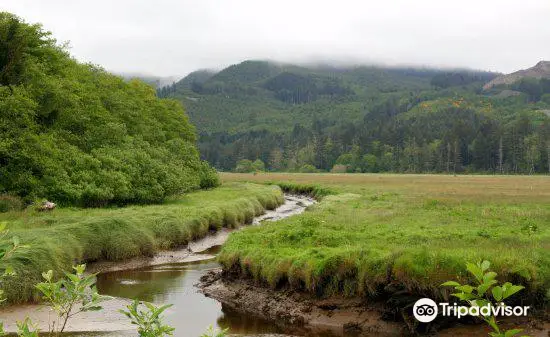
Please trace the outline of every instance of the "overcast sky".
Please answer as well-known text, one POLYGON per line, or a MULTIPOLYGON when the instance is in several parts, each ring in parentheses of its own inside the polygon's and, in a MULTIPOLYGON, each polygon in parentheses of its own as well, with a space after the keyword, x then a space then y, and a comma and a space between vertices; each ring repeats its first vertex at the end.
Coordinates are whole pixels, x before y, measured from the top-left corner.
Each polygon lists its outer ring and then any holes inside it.
POLYGON ((200 68, 219 68, 248 59, 269 59, 293 62, 313 60, 371 63, 425 65, 445 67, 464 67, 509 72, 528 67, 543 59, 550 60, 550 0, 356 0, 323 1, 319 0, 179 0, 64 0, 0 0, 0 9, 12 12, 24 18, 28 22, 40 22, 60 41, 70 41, 72 54, 80 60, 99 64, 109 70, 120 72, 137 72, 167 76, 174 75, 181 76, 200 68))

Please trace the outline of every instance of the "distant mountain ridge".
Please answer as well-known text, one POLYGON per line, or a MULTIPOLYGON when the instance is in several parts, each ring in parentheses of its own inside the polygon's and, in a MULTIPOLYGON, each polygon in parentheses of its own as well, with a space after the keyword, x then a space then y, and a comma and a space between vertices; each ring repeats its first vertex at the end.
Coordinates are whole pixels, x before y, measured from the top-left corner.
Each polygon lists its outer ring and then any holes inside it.
POLYGON ((504 75, 499 76, 485 84, 483 87, 484 90, 488 90, 496 86, 501 85, 510 85, 524 78, 532 78, 537 79, 546 78, 550 78, 550 61, 540 61, 533 67, 526 69, 517 71, 510 74, 504 75))
MULTIPOLYGON (((199 135, 199 146, 202 157, 220 170, 232 170, 243 159, 262 160, 269 170, 311 171, 382 172, 548 172, 550 136, 550 89, 544 79, 530 79, 529 83, 519 83, 484 92, 483 87, 503 74, 467 69, 442 69, 353 65, 300 65, 268 61, 248 60, 217 71, 202 70, 191 73, 164 92, 165 96, 181 100, 199 135)), ((536 76, 544 75, 547 64, 543 61, 533 72, 521 73, 536 76)))

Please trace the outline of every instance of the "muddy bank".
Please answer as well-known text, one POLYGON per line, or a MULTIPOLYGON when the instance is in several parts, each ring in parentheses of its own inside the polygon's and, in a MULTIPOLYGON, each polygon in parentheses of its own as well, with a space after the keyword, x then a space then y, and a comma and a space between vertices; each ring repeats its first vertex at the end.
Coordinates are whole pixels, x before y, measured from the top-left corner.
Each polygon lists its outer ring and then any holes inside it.
POLYGON ((351 335, 404 336, 407 332, 402 324, 382 320, 383 308, 375 304, 368 304, 360 299, 347 299, 335 297, 328 299, 318 299, 308 294, 289 290, 274 290, 254 285, 252 281, 247 280, 222 277, 222 270, 218 270, 210 272, 201 278, 201 282, 197 285, 202 293, 219 301, 225 306, 249 315, 256 315, 268 320, 278 322, 287 332, 302 335, 332 335, 339 336, 344 334, 351 335))
MULTIPOLYGON (((309 294, 286 289, 274 290, 256 285, 252 280, 236 278, 217 269, 204 275, 197 286, 203 294, 217 300, 227 307, 247 315, 256 316, 278 323, 285 333, 306 336, 378 336, 382 337, 397 336, 417 336, 418 332, 412 332, 409 326, 402 321, 391 318, 393 310, 383 302, 369 301, 364 299, 335 297, 321 299, 309 294)), ((462 324, 454 322, 438 322, 437 325, 427 326, 422 335, 448 337, 486 337, 490 330, 483 322, 462 324)), ((520 327, 525 330, 521 333, 534 337, 550 337, 550 321, 545 317, 536 317, 499 319, 502 328, 509 329, 520 327)))

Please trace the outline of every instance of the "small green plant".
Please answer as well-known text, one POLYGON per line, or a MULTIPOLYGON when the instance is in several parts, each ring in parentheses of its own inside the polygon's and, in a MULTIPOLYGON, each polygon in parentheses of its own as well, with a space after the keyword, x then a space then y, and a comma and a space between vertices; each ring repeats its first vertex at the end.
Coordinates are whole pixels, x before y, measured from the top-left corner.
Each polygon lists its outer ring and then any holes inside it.
POLYGON ((214 329, 213 326, 209 326, 206 332, 201 335, 200 337, 223 337, 227 336, 227 331, 230 329, 224 329, 222 330, 218 329, 214 329))
MULTIPOLYGON (((497 273, 489 271, 490 265, 489 261, 485 260, 476 264, 468 263, 466 265, 467 270, 474 276, 477 284, 473 285, 465 284, 463 285, 455 281, 449 281, 442 284, 442 286, 452 286, 457 292, 451 295, 461 300, 466 302, 472 307, 483 307, 489 305, 494 305, 495 302, 499 304, 504 304, 504 300, 525 288, 519 285, 513 285, 510 281, 498 286, 497 273)), ((485 315, 479 316, 494 330, 488 334, 492 337, 513 337, 518 335, 523 329, 515 329, 505 330, 500 328, 494 314, 485 315)))
POLYGON ((162 314, 165 310, 172 306, 171 304, 165 305, 159 307, 147 302, 142 302, 145 310, 140 309, 140 301, 136 300, 133 303, 127 306, 127 310, 121 310, 119 311, 129 318, 130 318, 131 323, 138 326, 138 332, 140 337, 153 337, 172 336, 175 329, 173 327, 164 324, 162 314))
POLYGON ((91 311, 97 311, 102 309, 99 303, 110 297, 99 295, 95 286, 95 274, 89 275, 84 274, 85 268, 85 264, 73 266, 75 274, 67 273, 64 278, 54 282, 52 269, 42 274, 45 281, 36 285, 36 288, 43 294, 42 298, 52 309, 57 314, 57 319, 49 323, 49 336, 57 336, 63 332, 69 319, 74 316, 82 312, 91 311))
POLYGON ((37 326, 31 322, 31 321, 28 317, 22 322, 17 322, 18 331, 17 334, 20 337, 39 337, 39 330, 37 326))

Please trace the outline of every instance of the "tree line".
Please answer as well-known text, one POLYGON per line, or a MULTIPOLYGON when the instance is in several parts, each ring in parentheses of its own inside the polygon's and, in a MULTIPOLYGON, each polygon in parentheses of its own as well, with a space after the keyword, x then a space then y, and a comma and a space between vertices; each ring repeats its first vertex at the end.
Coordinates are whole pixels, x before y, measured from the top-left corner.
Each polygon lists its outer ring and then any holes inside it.
POLYGON ((494 113, 482 112, 479 107, 472 107, 458 99, 448 104, 441 104, 432 114, 422 111, 422 104, 411 112, 407 112, 405 107, 399 106, 396 100, 390 100, 371 109, 360 122, 354 123, 349 122, 338 125, 331 121, 315 120, 308 128, 297 124, 288 134, 273 133, 267 130, 246 132, 234 135, 219 133, 201 136, 200 147, 205 159, 223 170, 243 169, 238 165, 242 159, 259 160, 265 163, 267 170, 308 172, 315 171, 354 172, 451 173, 480 173, 529 174, 550 172, 550 119, 542 113, 534 114, 526 112, 510 114, 505 118, 494 113))

